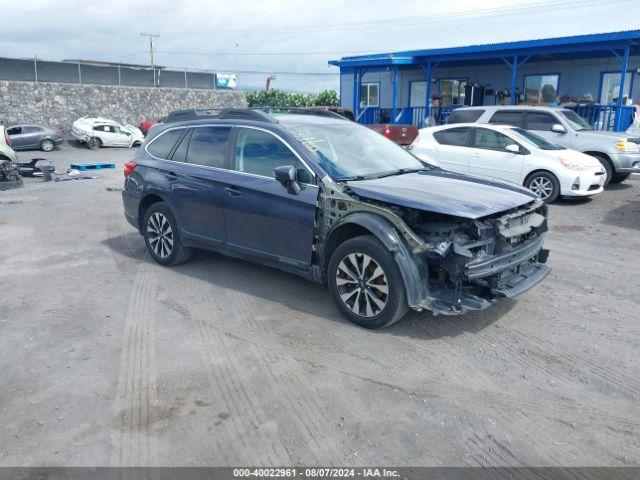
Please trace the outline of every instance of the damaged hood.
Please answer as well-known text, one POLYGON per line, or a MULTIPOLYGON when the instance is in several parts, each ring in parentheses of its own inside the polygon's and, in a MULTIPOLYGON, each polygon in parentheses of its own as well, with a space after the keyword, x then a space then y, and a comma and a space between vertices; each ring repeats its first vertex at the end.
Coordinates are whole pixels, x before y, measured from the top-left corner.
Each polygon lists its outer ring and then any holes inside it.
POLYGON ((414 209, 471 219, 483 217, 521 206, 538 198, 536 194, 519 186, 491 180, 459 174, 439 169, 366 180, 348 181, 347 185, 358 196, 414 209))

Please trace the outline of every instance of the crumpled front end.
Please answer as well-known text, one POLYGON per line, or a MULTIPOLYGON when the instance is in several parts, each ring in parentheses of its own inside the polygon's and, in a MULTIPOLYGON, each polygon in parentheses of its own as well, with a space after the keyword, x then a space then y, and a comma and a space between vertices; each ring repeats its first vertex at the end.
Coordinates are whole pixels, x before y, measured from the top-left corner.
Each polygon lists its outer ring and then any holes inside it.
POLYGON ((498 297, 515 297, 535 286, 547 276, 550 270, 545 264, 549 251, 542 248, 544 234, 547 230, 547 207, 539 200, 527 205, 505 213, 474 220, 447 218, 429 218, 429 214, 421 212, 404 213, 405 220, 427 245, 426 251, 417 255, 427 262, 429 279, 427 296, 419 304, 410 306, 419 309, 427 309, 439 314, 458 314, 488 308, 498 297))

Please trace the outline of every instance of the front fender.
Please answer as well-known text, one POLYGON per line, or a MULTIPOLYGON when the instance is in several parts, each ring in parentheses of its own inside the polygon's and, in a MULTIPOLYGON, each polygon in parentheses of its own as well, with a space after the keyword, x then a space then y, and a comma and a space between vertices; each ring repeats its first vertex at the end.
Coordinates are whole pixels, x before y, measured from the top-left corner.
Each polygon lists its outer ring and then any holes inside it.
MULTIPOLYGON (((409 307, 418 307, 427 296, 429 291, 428 280, 428 264, 417 255, 412 254, 406 243, 401 237, 398 232, 390 222, 381 216, 374 213, 362 212, 356 212, 345 216, 336 222, 328 234, 325 244, 330 245, 335 238, 340 227, 349 224, 357 225, 371 232, 393 254, 403 279, 409 307)), ((329 258, 325 258, 325 265, 328 263, 329 258)))

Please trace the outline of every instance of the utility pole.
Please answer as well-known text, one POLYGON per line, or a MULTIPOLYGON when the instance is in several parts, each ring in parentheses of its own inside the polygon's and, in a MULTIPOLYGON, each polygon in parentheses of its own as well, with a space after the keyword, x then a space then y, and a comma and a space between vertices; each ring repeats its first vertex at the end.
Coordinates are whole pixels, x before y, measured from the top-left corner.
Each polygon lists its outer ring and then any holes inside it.
POLYGON ((141 33, 140 35, 144 37, 146 37, 145 36, 149 38, 150 60, 150 65, 152 70, 153 76, 153 80, 154 88, 156 85, 156 77, 154 59, 154 54, 153 50, 154 46, 154 38, 158 38, 160 36, 159 35, 151 33, 141 33))
POLYGON ((150 60, 150 65, 152 69, 155 68, 154 59, 154 38, 159 38, 159 34, 147 33, 141 33, 140 35, 144 37, 148 37, 149 38, 150 60))

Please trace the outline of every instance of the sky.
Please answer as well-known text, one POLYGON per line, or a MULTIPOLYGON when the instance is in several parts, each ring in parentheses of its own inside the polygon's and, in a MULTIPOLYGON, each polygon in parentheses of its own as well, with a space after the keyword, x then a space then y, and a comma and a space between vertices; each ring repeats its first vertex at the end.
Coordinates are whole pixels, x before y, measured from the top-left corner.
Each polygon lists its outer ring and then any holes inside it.
POLYGON ((28 0, 23 2, 0 0, 0 56, 16 58, 37 57, 44 60, 85 59, 146 64, 150 63, 148 38, 139 34, 152 33, 159 35, 155 40, 155 64, 169 67, 202 69, 238 73, 239 87, 245 90, 262 89, 269 73, 275 73, 274 88, 312 93, 325 89, 338 89, 338 68, 328 66, 328 61, 350 55, 510 41, 633 29, 640 29, 640 0, 495 0, 488 2, 465 0, 434 1, 428 0, 341 0, 303 1, 294 0, 156 1, 112 0, 108 1, 28 0))

